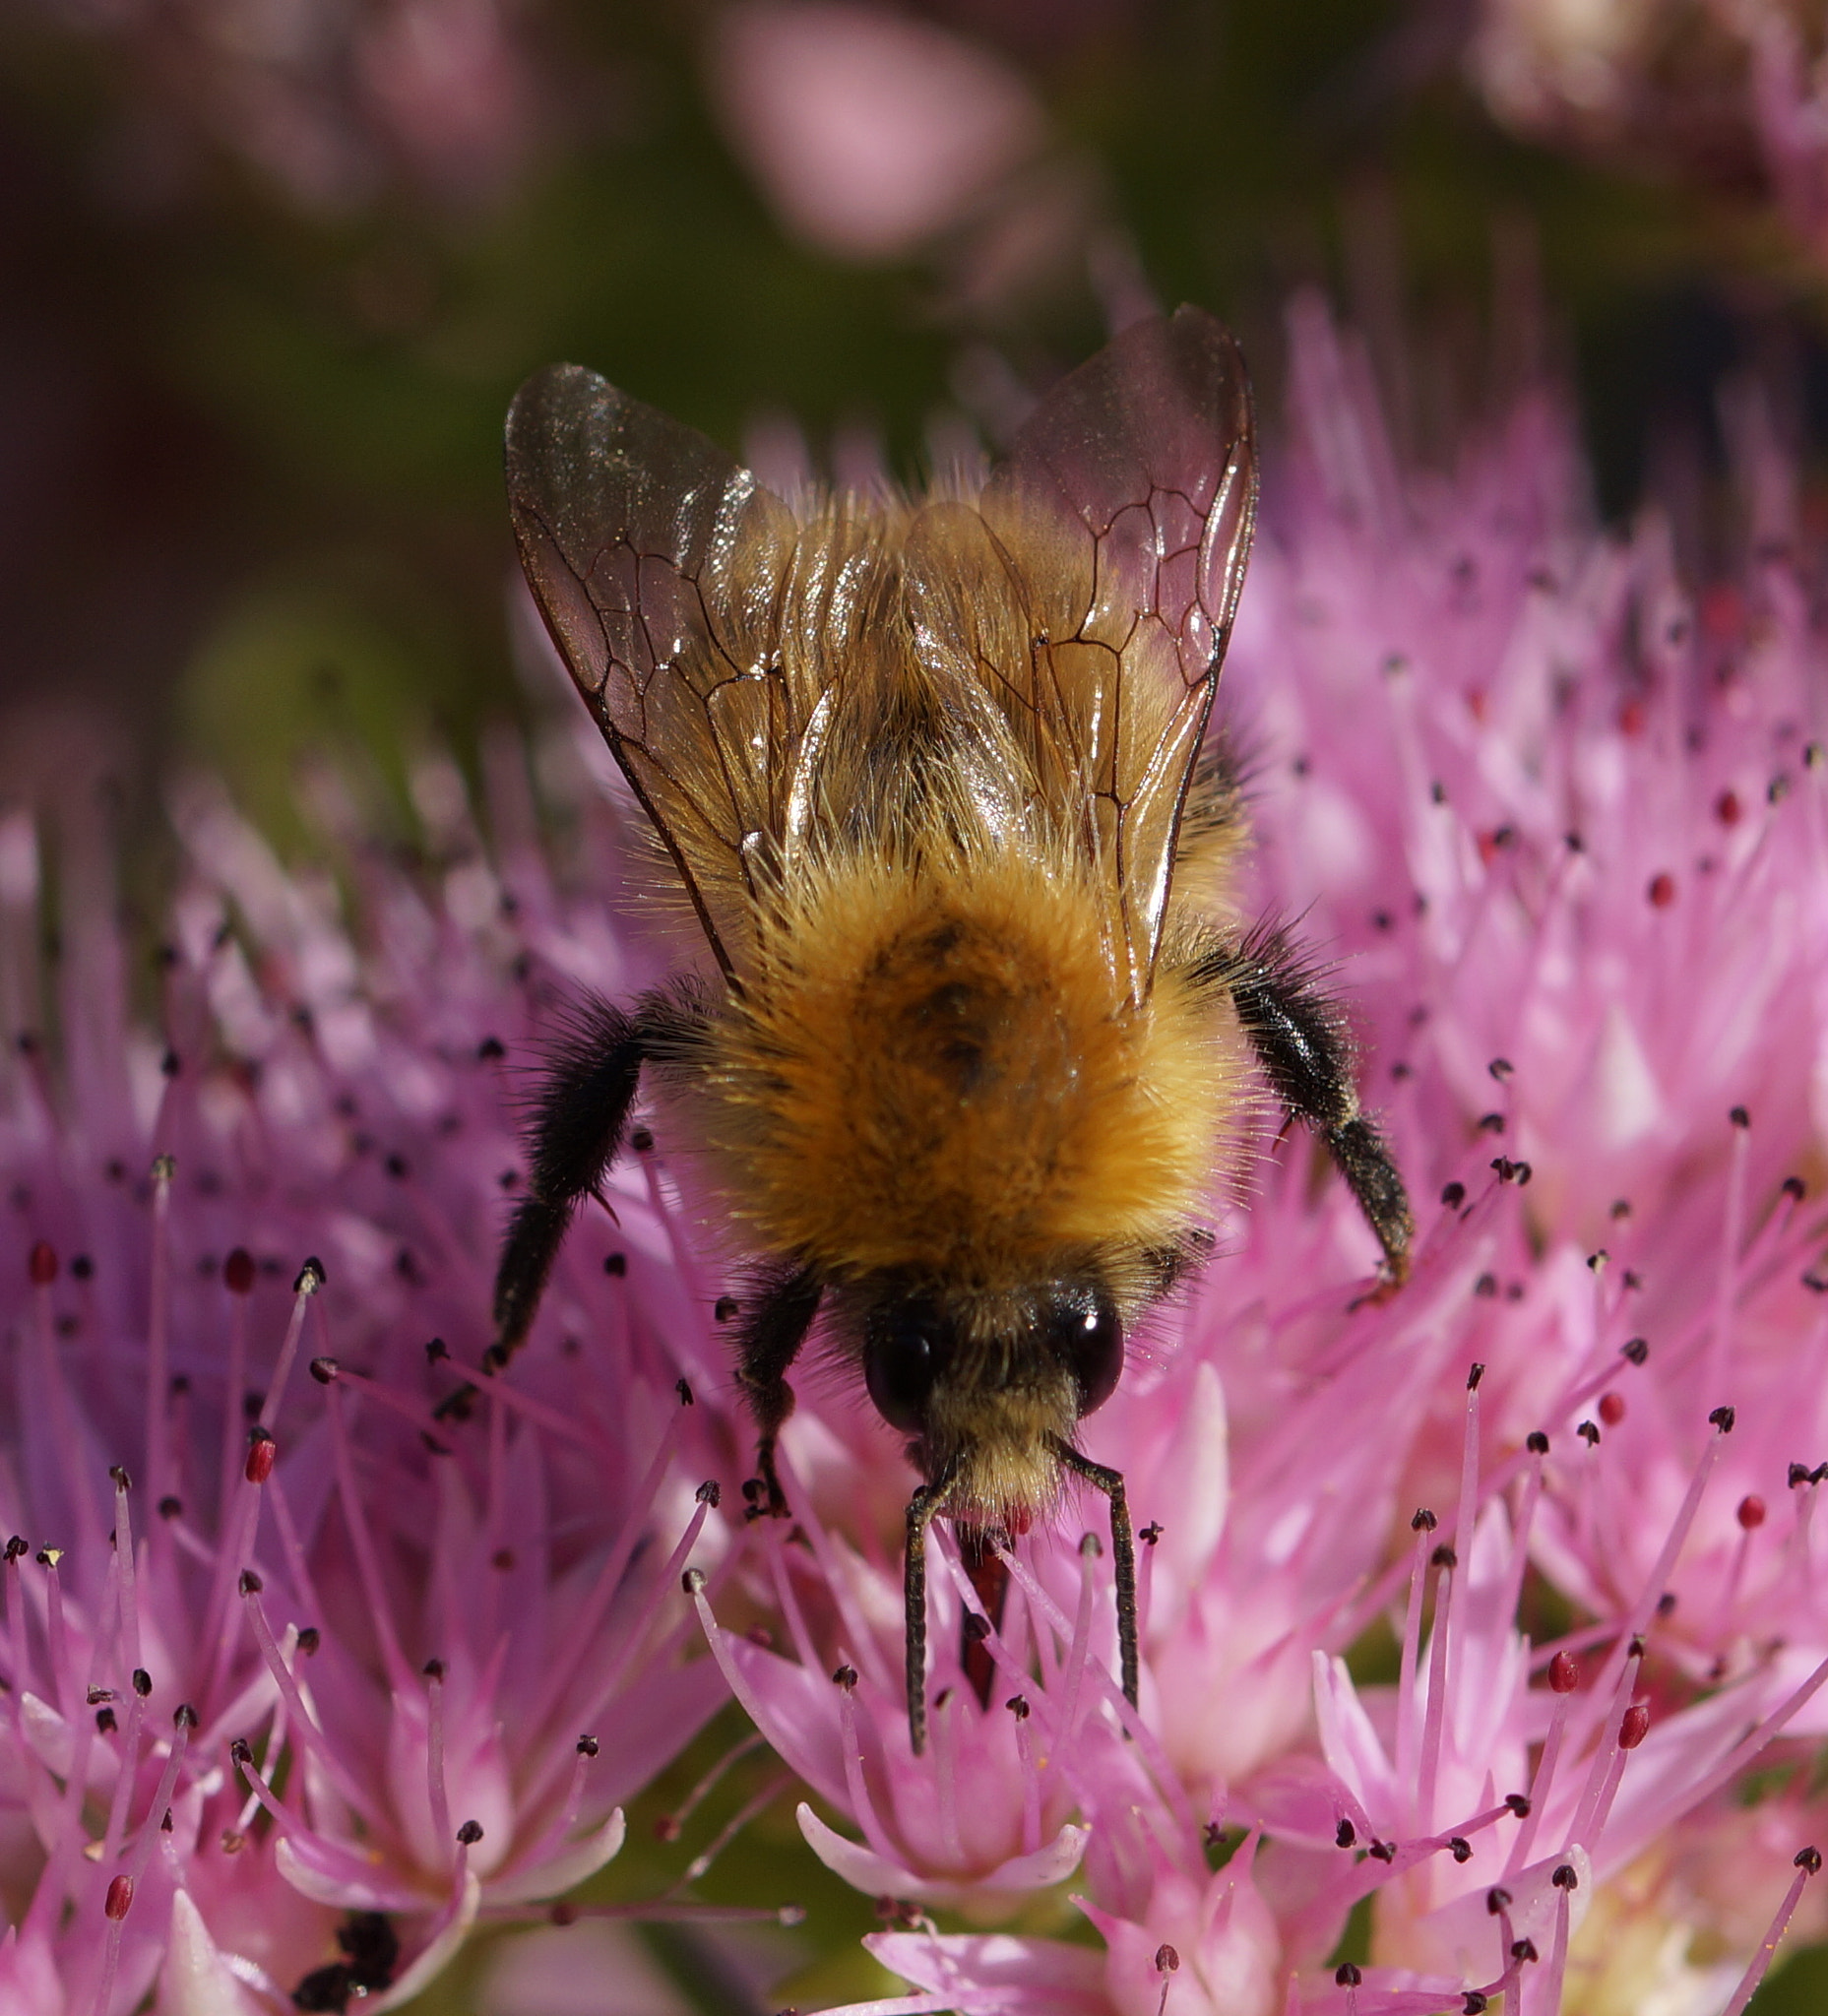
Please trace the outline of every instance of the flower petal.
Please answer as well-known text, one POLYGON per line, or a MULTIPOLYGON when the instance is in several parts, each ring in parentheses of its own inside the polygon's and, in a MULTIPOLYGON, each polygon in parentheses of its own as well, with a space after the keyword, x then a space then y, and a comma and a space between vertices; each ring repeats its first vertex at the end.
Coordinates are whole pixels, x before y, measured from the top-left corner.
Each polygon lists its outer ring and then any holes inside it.
POLYGON ((585 1880, 618 1855, 626 1837, 625 1811, 618 1806, 597 1830, 563 1847, 547 1858, 487 1884, 486 1893, 490 1906, 519 1904, 561 1895, 585 1880))
POLYGON ((1090 1828, 1070 1823, 1062 1826, 1052 1840, 1034 1853, 1010 1858, 979 1877, 938 1877, 920 1874, 834 1832, 802 1801, 795 1812, 804 1840, 828 1867, 865 1895, 898 1897, 930 1904, 953 1905, 998 1893, 1018 1895, 1064 1881, 1079 1867, 1090 1836, 1090 1828))

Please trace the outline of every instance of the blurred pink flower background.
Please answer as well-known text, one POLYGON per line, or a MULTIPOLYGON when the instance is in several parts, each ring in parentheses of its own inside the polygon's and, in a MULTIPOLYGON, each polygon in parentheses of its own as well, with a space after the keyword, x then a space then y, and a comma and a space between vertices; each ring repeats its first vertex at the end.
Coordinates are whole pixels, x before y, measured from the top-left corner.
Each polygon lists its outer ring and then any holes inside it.
POLYGON ((29 2010, 391 2005, 428 1982, 476 1927, 538 1918, 622 1847, 621 1808, 733 1694, 791 1772, 802 1839, 897 1921, 868 1944, 912 1988, 874 2009, 1414 2012, 1511 1994, 1527 2009, 1725 2009, 1787 1904, 1825 1928, 1798 1856, 1824 1828, 1808 1766, 1828 1715, 1828 1620, 1811 1533, 1824 1467, 1823 1008, 1827 967, 1819 642, 1785 463, 1754 425, 1737 474, 1758 538, 1729 577, 1685 586, 1654 512, 1625 538, 1593 530, 1566 416, 1546 391, 1521 401, 1443 476, 1405 472, 1387 441, 1361 350, 1307 297, 1290 314, 1290 423, 1226 681, 1229 715, 1257 755, 1255 897, 1333 960, 1422 1221, 1414 1279, 1369 1300, 1370 1235, 1300 1137, 1266 1146, 1246 1200, 1216 1200, 1220 1246, 1200 1285, 1143 1340, 1087 1448, 1127 1471, 1144 1543, 1142 1712, 1116 1692, 1109 1569, 1075 1509, 1020 1544, 985 1708, 957 1664, 970 1588, 943 1539, 934 1577, 934 1741, 912 1759, 900 1690, 899 1526, 910 1481, 892 1434, 845 1385, 810 1378, 783 1447, 796 1528, 740 1517, 751 1450, 718 1336, 716 1239, 676 1206, 663 1139, 629 1160, 572 1237, 529 1350, 497 1380, 478 1377, 494 1232, 516 1181, 512 1075, 579 987, 628 993, 658 961, 620 914, 614 861, 627 824, 588 722, 555 716, 538 772, 571 839, 543 840, 518 740, 490 744, 480 808, 448 760, 416 763, 417 865, 383 851, 346 785, 319 772, 307 793, 337 871, 286 873, 212 786, 172 798, 183 862, 160 968, 161 1034, 131 1011, 101 835, 80 810, 56 827, 67 947, 55 976, 38 965, 39 836, 16 813, 0 836, 0 987, 13 1031, 0 1148, 17 1243, 10 1283, 3 1716, 5 1978, 29 2010), (1103 1945, 1056 1936, 1078 1913, 1103 1945))

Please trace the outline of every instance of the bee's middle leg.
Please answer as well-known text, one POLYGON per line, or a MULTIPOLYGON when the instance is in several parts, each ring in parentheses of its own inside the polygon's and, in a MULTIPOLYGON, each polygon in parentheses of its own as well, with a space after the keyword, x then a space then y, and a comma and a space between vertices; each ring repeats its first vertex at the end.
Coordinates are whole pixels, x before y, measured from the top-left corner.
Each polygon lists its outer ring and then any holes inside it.
POLYGON ((1291 1115, 1306 1121, 1321 1137, 1382 1245, 1387 1279, 1394 1285, 1406 1279, 1415 1224, 1403 1180, 1377 1128, 1361 1111, 1354 1080, 1354 1048, 1343 1013, 1319 985, 1299 953, 1279 931, 1259 930, 1207 952, 1191 968, 1195 984, 1224 987, 1230 995, 1242 1028, 1279 1101, 1291 1115))
POLYGON ((780 1430, 792 1412, 795 1394, 786 1378, 816 1317, 824 1284, 810 1267, 780 1271, 767 1279, 747 1313, 739 1339, 737 1380, 743 1390, 758 1430, 757 1463, 766 1502, 751 1506, 751 1515, 787 1516, 788 1508, 778 1475, 775 1452, 780 1430))

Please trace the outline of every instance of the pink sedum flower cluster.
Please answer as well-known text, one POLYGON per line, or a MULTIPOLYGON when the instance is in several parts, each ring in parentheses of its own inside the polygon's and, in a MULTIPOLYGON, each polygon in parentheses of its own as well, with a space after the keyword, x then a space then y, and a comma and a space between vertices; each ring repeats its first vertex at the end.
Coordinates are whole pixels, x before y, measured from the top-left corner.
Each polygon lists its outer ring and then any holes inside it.
POLYGON ((759 1725, 852 1829, 801 1813, 814 1852, 855 1884, 905 1899, 904 1923, 869 1942, 912 1990, 871 2010, 1419 2013, 1495 2001, 1527 2011, 1741 2007, 1791 1913, 1821 1933, 1811 1842, 1826 1821, 1807 1769, 1828 1717, 1828 1609, 1811 1532, 1826 1457, 1823 1160, 1828 913, 1821 745, 1825 654, 1781 467, 1757 450, 1739 472, 1760 543, 1728 580, 1684 583, 1654 512, 1626 538, 1593 530, 1568 427, 1552 400, 1528 401, 1445 477, 1399 472, 1359 354, 1309 301, 1291 315, 1292 441, 1277 469, 1226 680, 1232 719, 1257 755, 1255 900, 1324 950, 1361 1029, 1368 1095, 1389 1126, 1422 1220, 1414 1278, 1393 1297, 1368 1295, 1374 1245, 1347 1197, 1298 1139, 1269 1153, 1197 1290, 1137 1346, 1118 1397, 1085 1428, 1088 1453, 1125 1470, 1144 1544, 1142 1714, 1114 1692, 1110 1582, 1075 1507, 1012 1553, 1015 1590, 1001 1632, 977 1624, 997 1669, 981 1712, 957 1664, 971 1585, 949 1558, 931 1601, 941 1734, 917 1763, 901 1729, 896 1549, 879 1437, 834 1405, 813 1406, 787 1434, 817 1538, 775 1575, 796 1608, 791 1651, 741 1651, 706 1616, 715 1647, 759 1725), (992 1927, 1071 1863, 1065 1886, 1105 1950, 992 1927), (1389 1677, 1355 1678, 1343 1654, 1387 1625, 1389 1677))
POLYGON ((1810 1846, 1828 1823, 1808 1768, 1828 1722, 1828 1615, 1813 1527, 1827 1469, 1827 904, 1818 598, 1784 466, 1743 427, 1748 556, 1716 582, 1685 582, 1654 513, 1621 538, 1593 529, 1566 422, 1550 399, 1525 402, 1445 475, 1399 471, 1358 352, 1305 302, 1292 314, 1290 417, 1226 679, 1232 726, 1256 758, 1253 909, 1292 920, 1336 973, 1420 1221, 1413 1278, 1377 1295, 1370 1231, 1304 1139, 1264 1140, 1247 1197, 1214 1199, 1216 1251, 1202 1278, 1142 1336, 1085 1449, 1125 1472, 1140 1538, 1141 1708, 1120 1695, 1104 1508, 1074 1501, 1009 1548, 1010 1600, 993 1622, 943 1529, 929 1574, 930 1745, 911 1755, 903 1684, 901 1528, 914 1474, 858 1390, 813 1354, 781 1449, 791 1523, 743 1516, 753 1450, 718 1331, 742 1284, 647 1131, 572 1231, 529 1346, 504 1372, 484 1371, 492 1250, 517 1180, 515 1074, 579 991, 638 992, 664 959, 618 901, 627 819, 593 728, 568 712, 535 752, 558 838, 537 818, 519 742, 485 751, 481 818, 450 763, 415 767, 416 856, 401 860, 327 778, 311 798, 338 868, 289 875, 210 788, 176 794, 182 860, 153 1021, 136 1019, 103 845, 81 811, 59 829, 61 961, 43 969, 37 835, 22 815, 0 825, 0 1173, 15 1256, 1 1259, 0 1526, 19 1537, 0 1561, 0 2001, 47 2016, 393 2006, 430 1980, 477 1925, 542 1918, 622 1846, 622 1807, 733 1697, 781 1758, 808 1850, 885 1912, 870 1950, 908 1988, 862 2008, 1028 2016, 1419 2016, 1437 2010, 1737 2012, 1786 1923, 1825 1930, 1810 1846))
MULTIPOLYGON (((0 1157, 14 1257, 0 1268, 7 1371, 0 1442, 0 2005, 34 2016, 114 2016, 146 2006, 196 2016, 398 2005, 435 1976, 477 1923, 535 1916, 617 1854, 628 1799, 689 1740, 726 1697, 678 1586, 693 1549, 717 1572, 716 1488, 693 1489, 718 1440, 647 1325, 682 1318, 665 1283, 637 1302, 628 1291, 656 1261, 652 1213, 611 1250, 580 1241, 555 1289, 554 1315, 576 1314, 580 1273, 595 1274, 590 1348, 560 1337, 501 1382, 481 1375, 492 1246, 516 1160, 506 1044, 523 1040, 544 950, 567 929, 534 855, 522 854, 512 902, 476 849, 455 770, 428 763, 417 780, 434 870, 409 877, 370 849, 346 861, 368 942, 357 948, 330 875, 292 880, 217 795, 194 788, 176 808, 187 860, 159 963, 166 1048, 132 1026, 102 850, 81 811, 64 823, 61 966, 40 972, 36 835, 20 814, 0 829, 0 988, 12 1019, 0 1102, 0 1157)), ((589 969, 591 947, 567 942, 569 972, 589 969)))

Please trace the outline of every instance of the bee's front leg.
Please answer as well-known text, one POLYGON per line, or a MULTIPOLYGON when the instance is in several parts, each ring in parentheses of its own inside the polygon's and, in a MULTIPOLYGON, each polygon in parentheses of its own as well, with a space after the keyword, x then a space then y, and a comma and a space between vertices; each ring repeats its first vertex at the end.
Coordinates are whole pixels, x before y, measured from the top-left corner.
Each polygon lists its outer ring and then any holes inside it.
POLYGON ((1407 1278, 1414 1222, 1405 1186, 1382 1136, 1360 1109, 1353 1074, 1354 1048, 1344 1017, 1297 950, 1278 931, 1260 928, 1243 939, 1223 944, 1197 960, 1191 970, 1195 985, 1224 987, 1230 995, 1244 1033, 1284 1108, 1318 1131, 1383 1247, 1387 1281, 1393 1286, 1407 1278))
POLYGON ((795 1394, 786 1378, 815 1318, 825 1284, 810 1267, 784 1269, 767 1278, 748 1311, 740 1334, 737 1377, 759 1431, 757 1463, 766 1503, 751 1503, 750 1516, 787 1517, 788 1508, 778 1475, 775 1453, 779 1432, 792 1412, 795 1394))

